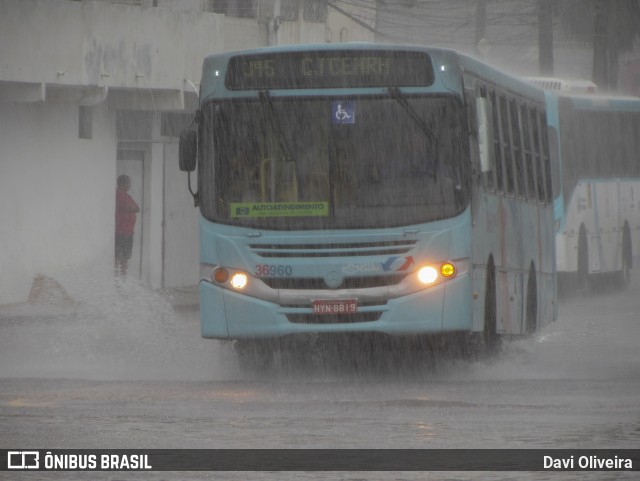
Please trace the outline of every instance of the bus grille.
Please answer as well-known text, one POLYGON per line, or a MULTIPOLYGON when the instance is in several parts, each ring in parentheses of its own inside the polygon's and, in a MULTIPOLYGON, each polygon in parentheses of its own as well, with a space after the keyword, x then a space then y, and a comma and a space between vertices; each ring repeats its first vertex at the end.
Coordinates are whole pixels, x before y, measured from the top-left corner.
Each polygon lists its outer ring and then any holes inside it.
POLYGON ((288 322, 300 324, 329 324, 350 323, 371 322, 379 320, 382 313, 373 311, 374 312, 364 312, 351 314, 339 315, 300 314, 287 314, 288 322))
POLYGON ((295 258, 328 257, 363 256, 386 255, 400 255, 409 251, 416 244, 416 240, 402 240, 398 241, 359 243, 287 244, 252 244, 249 246, 254 253, 262 257, 273 258, 295 258))
MULTIPOLYGON (((273 289, 285 289, 308 290, 329 289, 323 278, 295 278, 273 277, 261 277, 260 279, 266 284, 273 289)), ((392 286, 400 283, 407 275, 407 273, 383 276, 349 277, 345 278, 342 284, 336 288, 343 289, 359 289, 379 287, 392 286)))

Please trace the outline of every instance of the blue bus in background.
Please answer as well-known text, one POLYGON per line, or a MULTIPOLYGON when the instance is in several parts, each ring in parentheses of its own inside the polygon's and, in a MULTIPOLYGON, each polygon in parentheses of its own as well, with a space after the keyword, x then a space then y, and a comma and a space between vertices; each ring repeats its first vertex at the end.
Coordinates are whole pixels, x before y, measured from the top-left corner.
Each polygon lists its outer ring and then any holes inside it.
POLYGON ((640 99, 585 96, 560 96, 558 100, 562 175, 562 204, 557 240, 557 269, 561 279, 576 280, 576 286, 581 289, 592 288, 599 285, 598 280, 612 279, 617 288, 626 288, 630 282, 634 256, 640 255, 640 99))
MULTIPOLYGON (((559 181, 554 204, 556 231, 556 252, 558 280, 565 291, 593 289, 610 285, 624 290, 630 284, 632 267, 640 254, 640 98, 587 94, 574 86, 572 81, 559 80, 555 83, 545 82, 548 122, 559 134, 552 148, 557 149, 558 173, 553 177, 559 181), (565 88, 555 88, 559 81, 565 88)), ((527 79, 538 85, 543 85, 539 79, 527 79)))
POLYGON ((327 44, 276 47, 208 56, 204 61, 196 129, 181 134, 180 167, 187 172, 197 171, 197 192, 192 192, 200 211, 200 298, 201 334, 205 338, 238 340, 238 345, 267 356, 274 342, 307 335, 374 336, 397 339, 452 333, 479 340, 489 349, 496 348, 502 335, 525 335, 555 319, 556 309, 553 164, 549 138, 558 135, 547 123, 545 92, 473 59, 445 49, 367 44, 327 44))

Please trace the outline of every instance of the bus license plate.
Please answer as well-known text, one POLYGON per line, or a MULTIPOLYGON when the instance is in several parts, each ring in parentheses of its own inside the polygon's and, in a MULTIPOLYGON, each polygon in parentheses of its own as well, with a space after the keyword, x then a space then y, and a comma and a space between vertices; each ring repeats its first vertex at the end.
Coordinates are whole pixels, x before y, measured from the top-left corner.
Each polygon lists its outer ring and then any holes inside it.
POLYGON ((328 315, 343 314, 349 314, 357 312, 357 299, 344 299, 336 300, 333 299, 329 300, 312 300, 313 310, 314 314, 324 314, 328 315))

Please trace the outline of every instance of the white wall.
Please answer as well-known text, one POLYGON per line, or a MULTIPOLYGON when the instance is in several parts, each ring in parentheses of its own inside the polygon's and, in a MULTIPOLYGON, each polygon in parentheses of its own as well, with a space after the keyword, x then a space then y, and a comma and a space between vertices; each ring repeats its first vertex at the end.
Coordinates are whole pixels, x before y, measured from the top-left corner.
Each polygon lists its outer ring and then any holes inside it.
MULTIPOLYGON (((114 199, 117 158, 116 110, 152 110, 157 122, 162 110, 183 110, 196 96, 192 83, 199 81, 204 56, 224 50, 224 16, 209 13, 134 6, 100 1, 36 0, 0 0, 0 304, 26 301, 34 278, 39 274, 54 278, 75 298, 80 299, 93 278, 113 276, 114 238, 114 199), (78 104, 94 105, 93 140, 78 139, 78 104)), ((143 279, 153 287, 160 287, 162 282, 163 230, 163 148, 156 123, 145 160, 145 212, 146 236, 143 241, 143 279)), ((197 246, 197 228, 193 229, 190 242, 197 246)))
POLYGON ((93 139, 78 139, 78 106, 70 104, 0 103, 0 217, 2 224, 0 231, 0 304, 26 301, 34 276, 41 274, 56 278, 73 297, 89 281, 96 278, 113 275, 114 223, 114 200, 116 161, 115 113, 105 105, 94 107, 93 124, 93 139))
POLYGON ((203 57, 224 50, 224 16, 211 13, 174 11, 162 8, 148 8, 95 1, 75 2, 64 0, 0 0, 0 101, 67 101, 89 103, 95 98, 83 99, 78 96, 90 94, 95 97, 107 91, 112 104, 124 109, 140 109, 179 110, 184 108, 184 94, 196 96, 188 81, 199 82, 203 57), (148 93, 146 97, 131 94, 136 91, 148 93))
POLYGON ((247 18, 226 17, 224 22, 225 28, 225 38, 224 36, 225 51, 234 51, 257 48, 265 45, 266 41, 266 33, 265 38, 261 38, 260 31, 257 19, 247 18))

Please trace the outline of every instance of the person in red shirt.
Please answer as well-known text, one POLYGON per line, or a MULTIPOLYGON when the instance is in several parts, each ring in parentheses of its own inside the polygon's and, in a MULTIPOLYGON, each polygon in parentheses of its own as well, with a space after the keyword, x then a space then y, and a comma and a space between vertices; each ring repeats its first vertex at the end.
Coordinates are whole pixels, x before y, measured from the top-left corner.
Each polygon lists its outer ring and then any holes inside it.
POLYGON ((128 193, 131 186, 131 181, 128 175, 120 175, 117 179, 116 202, 115 225, 115 266, 116 274, 124 276, 127 274, 128 261, 131 257, 136 216, 140 209, 138 205, 128 193))

